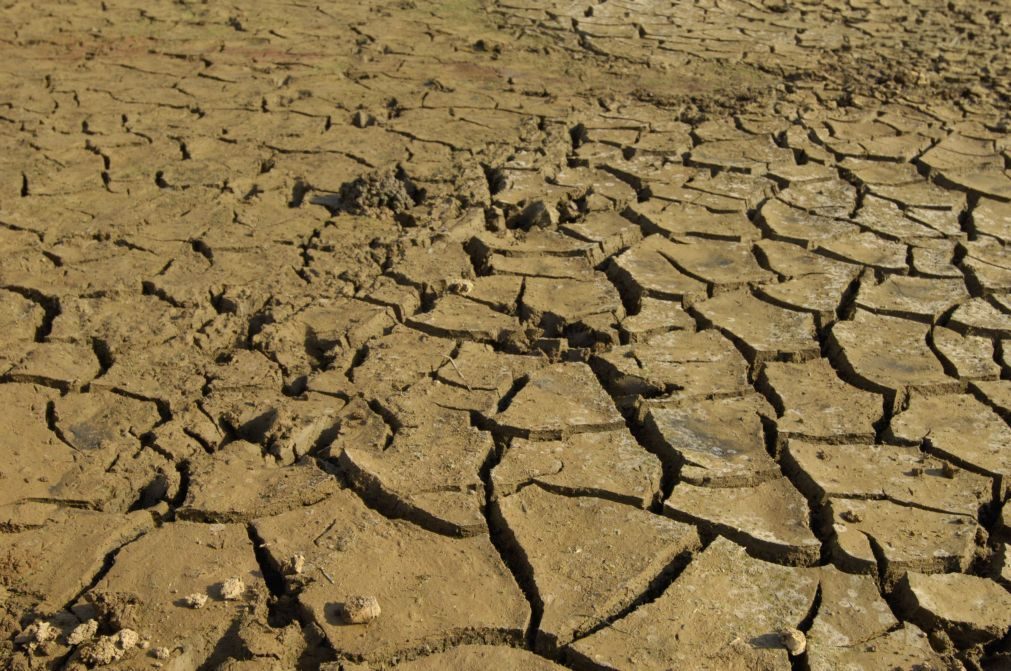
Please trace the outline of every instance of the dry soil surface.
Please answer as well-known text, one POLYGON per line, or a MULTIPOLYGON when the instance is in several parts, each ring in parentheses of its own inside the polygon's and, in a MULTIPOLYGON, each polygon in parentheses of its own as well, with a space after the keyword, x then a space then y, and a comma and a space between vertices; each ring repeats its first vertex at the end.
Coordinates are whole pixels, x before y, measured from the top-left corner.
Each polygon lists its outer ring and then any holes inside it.
POLYGON ((360 2, 99 1, 35 3, 10 0, 0 10, 0 664, 9 669, 340 670, 542 669, 1011 669, 1011 117, 1011 11, 1001 0, 368 0, 360 2))

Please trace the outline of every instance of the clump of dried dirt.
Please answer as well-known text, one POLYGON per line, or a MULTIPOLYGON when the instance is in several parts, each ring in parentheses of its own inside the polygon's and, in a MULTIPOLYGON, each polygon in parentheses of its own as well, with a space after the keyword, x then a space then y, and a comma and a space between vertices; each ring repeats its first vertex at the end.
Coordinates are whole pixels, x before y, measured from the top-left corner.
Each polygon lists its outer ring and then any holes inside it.
POLYGON ((96 590, 88 594, 86 598, 95 609, 96 617, 102 630, 115 632, 137 626, 138 609, 140 601, 137 595, 131 593, 96 590))
POLYGON ((390 169, 368 173, 342 185, 339 194, 341 209, 354 214, 381 214, 384 210, 397 214, 407 211, 415 206, 418 191, 407 177, 398 171, 390 169))
POLYGON ((113 635, 100 637, 80 649, 80 660, 90 666, 101 666, 110 664, 120 659, 140 642, 138 633, 130 629, 123 629, 113 635))
POLYGON ((381 609, 377 599, 373 596, 354 596, 349 598, 342 606, 342 613, 344 621, 348 624, 366 624, 378 618, 381 613, 381 609))

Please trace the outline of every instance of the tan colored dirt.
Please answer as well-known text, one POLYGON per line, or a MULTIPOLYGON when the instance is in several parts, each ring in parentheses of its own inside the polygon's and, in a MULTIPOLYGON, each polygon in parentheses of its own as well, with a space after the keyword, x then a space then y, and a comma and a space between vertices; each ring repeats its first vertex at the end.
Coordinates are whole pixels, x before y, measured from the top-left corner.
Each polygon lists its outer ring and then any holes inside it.
POLYGON ((0 9, 0 668, 16 671, 106 669, 362 671, 393 669, 1001 669, 1011 665, 1011 38, 1011 14, 1000 0, 374 0, 322 3, 101 0, 90 4, 10 1, 0 9))

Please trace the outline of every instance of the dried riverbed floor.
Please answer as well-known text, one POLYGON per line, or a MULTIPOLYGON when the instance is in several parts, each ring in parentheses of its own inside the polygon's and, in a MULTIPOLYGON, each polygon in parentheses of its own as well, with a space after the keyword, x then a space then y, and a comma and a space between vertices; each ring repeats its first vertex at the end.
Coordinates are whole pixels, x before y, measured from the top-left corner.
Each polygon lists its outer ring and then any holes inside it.
POLYGON ((346 669, 1011 669, 1011 508, 1006 506, 1011 472, 1011 15, 1000 1, 504 0, 201 3, 188 1, 11 2, 0 10, 0 648, 6 669, 346 669))

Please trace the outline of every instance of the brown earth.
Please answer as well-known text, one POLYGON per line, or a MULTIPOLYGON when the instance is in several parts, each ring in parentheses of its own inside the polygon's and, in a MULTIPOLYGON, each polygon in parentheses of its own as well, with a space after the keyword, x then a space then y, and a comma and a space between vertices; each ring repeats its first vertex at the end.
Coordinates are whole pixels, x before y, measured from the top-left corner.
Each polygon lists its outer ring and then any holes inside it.
POLYGON ((1011 667, 1011 531, 1007 504, 1011 465, 1011 14, 1001 1, 879 0, 371 0, 355 3, 11 2, 0 11, 0 667, 14 669, 337 670, 422 669, 1005 669, 1011 667))

